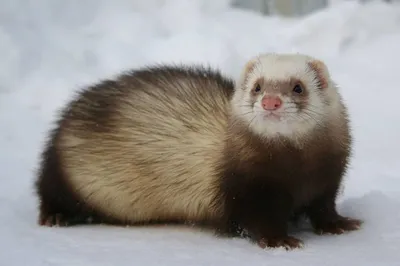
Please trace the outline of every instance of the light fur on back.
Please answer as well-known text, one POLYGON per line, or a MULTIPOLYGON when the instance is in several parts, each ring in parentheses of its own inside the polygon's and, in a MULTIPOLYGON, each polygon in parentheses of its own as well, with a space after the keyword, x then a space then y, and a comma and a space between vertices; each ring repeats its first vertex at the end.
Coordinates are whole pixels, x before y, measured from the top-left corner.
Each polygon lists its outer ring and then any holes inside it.
POLYGON ((69 181, 82 199, 102 212, 122 220, 133 222, 144 222, 157 219, 173 219, 198 220, 215 217, 218 213, 218 201, 215 201, 217 185, 215 169, 221 157, 227 128, 227 119, 228 97, 220 82, 206 76, 180 71, 153 71, 121 76, 114 91, 110 96, 109 88, 93 90, 91 96, 81 96, 80 103, 76 102, 69 108, 78 119, 69 119, 62 129, 58 145, 69 181), (110 114, 106 126, 98 125, 102 130, 96 130, 96 125, 90 125, 91 114, 96 105, 96 101, 116 101, 115 105, 107 110, 110 114), (205 89, 205 85, 215 89, 205 89))

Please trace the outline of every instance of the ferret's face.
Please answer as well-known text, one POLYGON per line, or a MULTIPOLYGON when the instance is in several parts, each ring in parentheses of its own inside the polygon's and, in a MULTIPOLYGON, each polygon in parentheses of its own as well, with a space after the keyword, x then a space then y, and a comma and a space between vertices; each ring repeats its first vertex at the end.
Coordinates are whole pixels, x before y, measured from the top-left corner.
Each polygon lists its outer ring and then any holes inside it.
POLYGON ((324 121, 329 105, 334 97, 334 93, 328 91, 333 89, 328 86, 328 76, 324 77, 326 69, 319 61, 314 64, 304 57, 265 56, 267 57, 260 57, 248 64, 242 78, 236 90, 233 100, 233 109, 236 116, 246 123, 247 123, 250 129, 263 136, 270 137, 281 135, 289 137, 300 136, 306 134, 324 121))

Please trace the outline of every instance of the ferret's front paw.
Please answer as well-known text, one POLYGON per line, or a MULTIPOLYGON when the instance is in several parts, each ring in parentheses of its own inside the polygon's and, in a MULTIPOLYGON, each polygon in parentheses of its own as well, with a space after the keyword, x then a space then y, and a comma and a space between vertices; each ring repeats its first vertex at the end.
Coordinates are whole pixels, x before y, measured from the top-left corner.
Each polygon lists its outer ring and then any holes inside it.
POLYGON ((52 227, 53 226, 57 226, 61 227, 68 226, 68 219, 67 219, 61 214, 60 213, 54 214, 41 213, 38 223, 42 226, 52 227))
POLYGON ((290 250, 294 249, 301 248, 304 246, 303 241, 291 236, 284 236, 282 237, 265 237, 260 239, 257 243, 261 248, 278 248, 282 247, 286 249, 286 250, 290 250))
POLYGON ((325 234, 342 234, 348 231, 353 231, 358 230, 360 229, 362 224, 362 220, 344 217, 340 217, 339 219, 333 221, 320 224, 315 227, 315 232, 320 235, 325 234))

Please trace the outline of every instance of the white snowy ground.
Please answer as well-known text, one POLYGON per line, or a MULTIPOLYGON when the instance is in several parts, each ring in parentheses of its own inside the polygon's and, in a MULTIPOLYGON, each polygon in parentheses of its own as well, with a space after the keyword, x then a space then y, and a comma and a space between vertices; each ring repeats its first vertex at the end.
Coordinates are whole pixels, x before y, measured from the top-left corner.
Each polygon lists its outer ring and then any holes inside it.
POLYGON ((0 266, 23 265, 97 266, 108 265, 364 265, 400 265, 400 85, 399 81, 400 43, 400 6, 388 6, 381 3, 373 3, 363 6, 350 2, 339 4, 301 20, 288 20, 262 17, 256 14, 227 8, 224 1, 201 1, 173 0, 168 6, 158 7, 156 1, 106 0, 38 0, 34 1, 14 0, 1 0, 0 5, 0 169, 0 266), (203 62, 222 68, 227 74, 236 75, 247 57, 266 51, 289 52, 305 52, 326 60, 349 106, 356 140, 354 157, 339 204, 341 212, 366 220, 362 231, 340 236, 317 236, 307 232, 300 234, 307 244, 303 250, 288 252, 282 250, 266 251, 251 245, 245 240, 221 240, 195 230, 168 228, 127 228, 109 227, 39 228, 36 222, 37 210, 32 185, 39 152, 56 110, 68 100, 74 89, 123 69, 158 62, 203 62))

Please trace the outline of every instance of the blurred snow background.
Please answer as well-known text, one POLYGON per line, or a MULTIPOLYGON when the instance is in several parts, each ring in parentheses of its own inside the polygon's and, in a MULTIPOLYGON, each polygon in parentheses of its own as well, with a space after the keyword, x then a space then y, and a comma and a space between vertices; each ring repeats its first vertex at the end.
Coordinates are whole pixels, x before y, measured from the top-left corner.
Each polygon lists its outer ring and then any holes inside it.
POLYGON ((229 0, 68 0, 0 0, 0 165, 3 170, 0 176, 0 265, 75 265, 244 265, 399 265, 400 257, 400 154, 400 104, 399 70, 400 54, 400 4, 371 1, 365 2, 334 0, 329 7, 300 18, 285 18, 277 16, 264 16, 255 11, 232 8, 229 0), (100 78, 112 76, 122 70, 154 63, 169 62, 203 63, 218 67, 231 76, 237 75, 241 66, 250 56, 267 51, 284 52, 303 52, 325 59, 350 109, 356 141, 353 160, 339 204, 341 212, 366 220, 363 230, 348 235, 319 237, 307 232, 300 234, 307 244, 304 250, 291 252, 261 250, 244 240, 221 240, 195 230, 168 228, 127 228, 105 227, 41 228, 36 225, 37 209, 32 186, 38 155, 57 110, 66 102, 75 90, 100 78))

